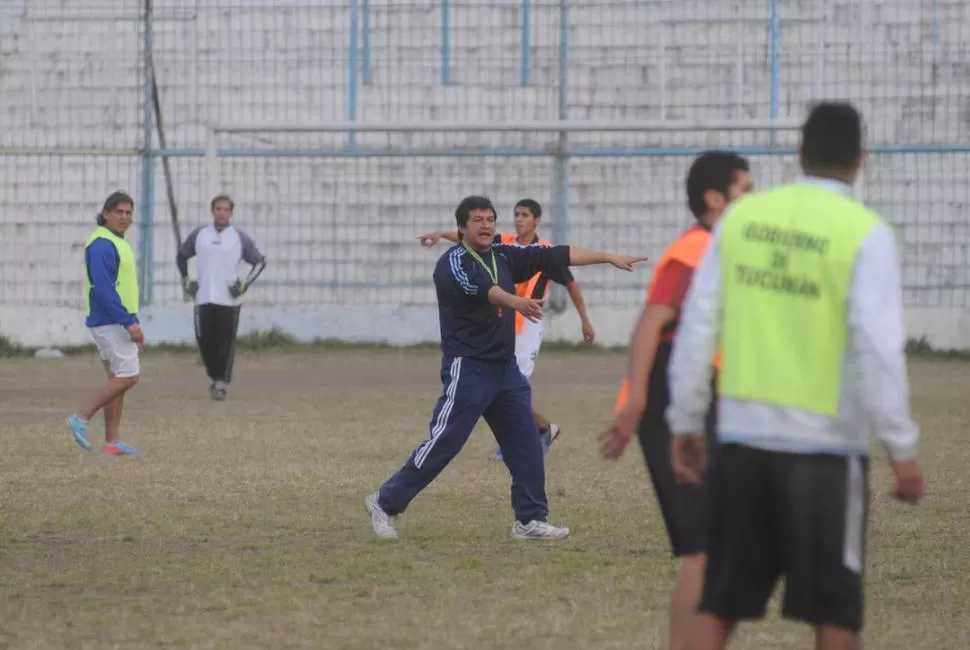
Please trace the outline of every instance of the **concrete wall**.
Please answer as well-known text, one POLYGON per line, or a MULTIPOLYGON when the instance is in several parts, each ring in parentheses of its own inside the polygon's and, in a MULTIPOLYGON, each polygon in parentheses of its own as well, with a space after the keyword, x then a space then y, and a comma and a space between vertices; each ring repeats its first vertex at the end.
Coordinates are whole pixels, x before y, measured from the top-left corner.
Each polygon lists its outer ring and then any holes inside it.
MULTIPOLYGON (((522 86, 521 0, 452 4, 448 83, 444 86, 440 3, 370 1, 370 68, 359 59, 355 92, 348 72, 350 15, 347 6, 314 8, 296 0, 236 1, 232 11, 214 11, 215 1, 156 0, 154 43, 169 148, 203 148, 206 122, 320 123, 347 120, 349 97, 357 93, 356 118, 370 122, 551 120, 559 116, 560 13, 556 3, 533 3, 528 86, 522 86)), ((237 223, 254 237, 271 260, 243 320, 243 330, 276 326, 304 338, 327 337, 407 343, 438 337, 429 273, 438 254, 415 245, 416 234, 450 225, 455 202, 463 195, 482 192, 494 197, 507 227, 515 199, 530 195, 547 206, 546 233, 565 215, 552 214, 554 165, 550 157, 382 157, 222 158, 219 185, 237 199, 237 223)), ((7 6, 0 21, 0 149, 25 155, 0 156, 0 334, 26 344, 83 342, 79 272, 82 245, 101 201, 113 188, 128 188, 142 202, 137 151, 143 141, 142 39, 135 1, 50 3, 24 0, 25 13, 7 6), (43 147, 114 150, 120 155, 45 155, 43 147)), ((872 146, 970 146, 970 6, 960 1, 781 2, 778 115, 800 118, 813 98, 850 98, 866 113, 872 146)), ((767 118, 770 114, 768 0, 624 3, 584 0, 569 3, 568 117, 595 120, 767 118)), ((904 260, 910 334, 947 347, 970 346, 970 328, 961 320, 967 297, 970 194, 966 180, 970 153, 876 153, 858 193, 896 225, 904 260)), ((681 190, 688 157, 574 157, 570 163, 569 242, 658 257, 666 241, 689 222, 681 190)), ((145 314, 152 340, 190 340, 191 317, 179 298, 161 164, 155 169, 154 224, 137 226, 131 237, 142 257, 152 259, 154 304, 145 314)), ((624 343, 650 271, 626 275, 607 269, 578 270, 604 344, 624 343)), ((357 148, 548 148, 554 137, 538 134, 435 134, 359 135, 357 148)), ((576 148, 766 146, 768 133, 573 134, 576 148)), ((208 186, 203 158, 171 159, 183 232, 206 221, 208 186)), ((222 147, 334 150, 346 146, 347 135, 224 136, 222 147)), ((761 186, 789 180, 796 170, 791 156, 755 156, 752 161, 761 186)), ((550 338, 580 339, 574 313, 551 318, 550 338)), ((777 142, 794 146, 797 134, 782 133, 777 142)))

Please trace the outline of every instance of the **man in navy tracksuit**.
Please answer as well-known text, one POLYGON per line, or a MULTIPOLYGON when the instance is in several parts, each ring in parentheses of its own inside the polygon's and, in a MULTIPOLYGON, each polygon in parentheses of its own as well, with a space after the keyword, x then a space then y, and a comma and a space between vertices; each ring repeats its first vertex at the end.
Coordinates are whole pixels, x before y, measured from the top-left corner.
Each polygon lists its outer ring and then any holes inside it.
POLYGON ((479 419, 484 416, 494 434, 512 478, 511 495, 515 519, 511 532, 513 539, 561 539, 568 536, 570 530, 549 525, 542 444, 532 411, 530 384, 519 370, 515 357, 515 310, 534 322, 542 318, 541 300, 515 296, 515 285, 542 271, 555 281, 563 279, 568 266, 608 263, 626 271, 647 258, 615 255, 566 246, 522 248, 494 243, 496 212, 489 199, 473 195, 463 200, 455 212, 461 242, 447 251, 438 261, 433 275, 438 301, 443 358, 441 374, 444 390, 432 414, 429 437, 417 447, 401 469, 365 500, 374 531, 379 537, 396 538, 396 518, 459 452, 479 419))

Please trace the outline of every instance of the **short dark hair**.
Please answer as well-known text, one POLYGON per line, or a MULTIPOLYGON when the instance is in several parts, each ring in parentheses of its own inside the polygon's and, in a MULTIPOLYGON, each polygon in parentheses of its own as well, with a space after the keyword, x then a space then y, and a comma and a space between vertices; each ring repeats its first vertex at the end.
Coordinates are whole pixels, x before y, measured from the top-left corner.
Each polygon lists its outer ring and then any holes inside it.
POLYGON ((686 180, 686 190, 689 208, 695 218, 700 219, 707 213, 708 209, 704 195, 709 190, 714 190, 726 195, 735 179, 736 172, 751 170, 747 160, 734 152, 717 150, 704 151, 695 159, 690 168, 686 180))
POLYGON ((803 168, 807 170, 850 171, 858 165, 862 152, 863 125, 861 115, 852 105, 846 102, 820 102, 813 107, 802 128, 801 156, 803 168))
POLYGON ((126 203, 134 207, 134 201, 128 193, 118 190, 109 195, 105 201, 101 210, 98 214, 96 220, 98 226, 103 226, 107 223, 102 213, 113 211, 121 204, 126 203))
POLYGON ((229 203, 230 211, 234 211, 234 201, 226 194, 219 194, 212 199, 210 203, 210 212, 213 211, 217 203, 221 201, 225 201, 229 203))
POLYGON ((515 204, 514 209, 517 209, 523 207, 529 210, 532 215, 537 218, 541 218, 542 214, 542 209, 540 204, 532 198, 525 198, 520 200, 515 204))
POLYGON ((484 196, 466 196, 460 203, 456 209, 455 214, 456 222, 459 227, 466 227, 469 219, 470 213, 476 210, 490 210, 494 215, 498 215, 490 199, 484 196))

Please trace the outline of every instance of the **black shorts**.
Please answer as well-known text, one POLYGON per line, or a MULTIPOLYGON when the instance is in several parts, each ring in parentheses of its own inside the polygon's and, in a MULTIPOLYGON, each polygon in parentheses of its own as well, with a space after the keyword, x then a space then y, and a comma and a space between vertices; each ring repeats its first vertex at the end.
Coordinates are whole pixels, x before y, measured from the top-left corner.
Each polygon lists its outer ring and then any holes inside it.
MULTIPOLYGON (((671 434, 665 418, 665 412, 669 404, 668 365, 672 347, 670 343, 662 343, 659 347, 650 377, 647 405, 637 434, 665 524, 674 557, 704 553, 707 539, 708 500, 706 487, 702 485, 686 485, 676 482, 671 463, 671 434)), ((716 400, 712 399, 705 426, 708 440, 709 455, 713 453, 716 442, 716 400)))
POLYGON ((763 618, 767 603, 780 576, 785 576, 784 617, 816 625, 834 626, 857 632, 863 627, 863 575, 869 495, 868 458, 820 454, 800 454, 769 451, 723 442, 707 478, 710 489, 710 515, 707 566, 699 611, 734 620, 763 618))

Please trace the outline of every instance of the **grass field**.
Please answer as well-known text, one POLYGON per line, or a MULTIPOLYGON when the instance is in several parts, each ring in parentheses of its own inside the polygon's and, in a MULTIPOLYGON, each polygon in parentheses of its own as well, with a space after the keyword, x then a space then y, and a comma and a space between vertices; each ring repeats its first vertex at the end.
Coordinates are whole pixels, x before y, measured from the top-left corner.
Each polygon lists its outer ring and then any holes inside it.
MULTIPOLYGON (((223 404, 210 401, 203 371, 192 354, 147 354, 143 377, 127 403, 125 438, 144 452, 141 458, 109 458, 81 452, 63 426, 64 415, 80 406, 101 377, 91 355, 52 360, 8 359, 0 367, 0 648, 325 648, 329 649, 552 648, 559 650, 664 647, 667 592, 675 569, 638 448, 613 465, 597 458, 596 434, 608 420, 624 358, 615 352, 543 352, 535 380, 537 405, 564 428, 547 460, 552 522, 573 528, 565 542, 532 544, 510 541, 509 478, 503 465, 486 462, 495 442, 482 424, 454 463, 415 501, 399 525, 401 539, 390 542, 373 538, 361 500, 404 462, 415 444, 425 437, 431 408, 438 394, 438 356, 434 351, 308 350, 239 352, 233 389, 223 404)), ((875 459, 868 581, 866 647, 885 650, 970 648, 970 485, 966 428, 970 413, 970 364, 926 359, 911 362, 915 414, 923 429, 922 454, 930 485, 925 503, 914 509, 888 500, 889 467, 875 459)), ((780 621, 774 613, 767 623, 743 628, 733 648, 810 648, 808 629, 780 621)), ((91 429, 100 436, 100 415, 91 429)))

